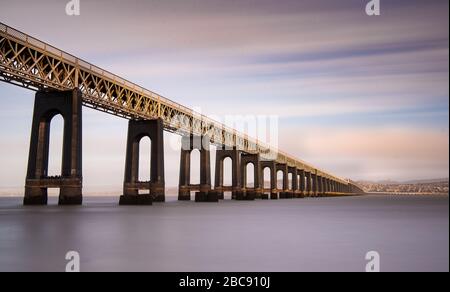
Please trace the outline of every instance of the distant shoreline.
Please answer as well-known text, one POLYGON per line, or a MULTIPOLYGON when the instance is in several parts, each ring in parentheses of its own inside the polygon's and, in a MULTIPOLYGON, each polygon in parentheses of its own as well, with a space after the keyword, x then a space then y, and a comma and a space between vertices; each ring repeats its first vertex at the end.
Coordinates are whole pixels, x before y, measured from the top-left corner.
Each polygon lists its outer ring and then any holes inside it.
POLYGON ((407 192, 367 192, 364 194, 371 195, 412 195, 410 196, 419 195, 444 195, 448 196, 449 195, 448 191, 446 194, 445 192, 439 193, 423 193, 417 192, 419 193, 407 192))

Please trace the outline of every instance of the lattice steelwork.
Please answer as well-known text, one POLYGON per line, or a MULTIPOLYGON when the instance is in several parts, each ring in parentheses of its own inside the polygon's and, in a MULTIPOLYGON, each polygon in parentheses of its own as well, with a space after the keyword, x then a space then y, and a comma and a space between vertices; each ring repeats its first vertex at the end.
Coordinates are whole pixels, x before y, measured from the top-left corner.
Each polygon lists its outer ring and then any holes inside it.
POLYGON ((83 97, 83 105, 128 119, 163 119, 166 130, 186 135, 191 133, 195 135, 209 135, 213 144, 231 147, 235 146, 239 149, 251 153, 261 153, 262 160, 277 157, 276 161, 296 167, 345 184, 349 182, 310 165, 305 162, 262 143, 190 109, 91 64, 4 24, 0 23, 0 80, 32 90, 38 90, 49 88, 65 90, 77 87, 81 90, 83 97))

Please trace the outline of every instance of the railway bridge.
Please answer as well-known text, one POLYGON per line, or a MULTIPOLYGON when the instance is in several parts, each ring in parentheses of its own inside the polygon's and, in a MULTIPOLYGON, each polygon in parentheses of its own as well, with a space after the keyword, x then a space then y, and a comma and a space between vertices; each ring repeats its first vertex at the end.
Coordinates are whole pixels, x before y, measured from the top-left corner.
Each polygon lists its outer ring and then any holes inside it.
POLYGON ((4 24, 0 23, 0 81, 20 86, 36 92, 32 125, 28 165, 26 177, 24 205, 47 204, 47 188, 60 188, 59 205, 82 204, 82 107, 85 106, 129 120, 123 189, 120 204, 148 204, 165 201, 164 144, 163 131, 169 131, 182 135, 182 143, 180 163, 179 200, 191 200, 191 192, 195 192, 195 200, 201 202, 216 202, 224 198, 224 192, 232 192, 232 198, 238 200, 301 198, 307 196, 346 195, 364 192, 354 182, 336 176, 211 119, 173 101, 100 68, 4 24), (56 177, 48 176, 50 124, 55 115, 61 115, 64 119, 64 131, 61 175, 56 177), (150 181, 139 181, 139 143, 144 136, 152 140, 151 154, 150 181), (191 154, 194 149, 200 150, 200 185, 193 185, 190 178, 191 154), (224 161, 227 157, 232 160, 232 186, 224 186, 224 161), (215 176, 215 187, 212 188, 210 152, 210 145, 217 145, 215 176), (254 185, 249 188, 246 182, 248 164, 254 164, 254 185), (264 169, 271 169, 270 189, 264 186, 264 169), (282 187, 278 187, 277 174, 280 170, 283 174, 282 187), (138 194, 144 190, 148 191, 147 195, 138 194))

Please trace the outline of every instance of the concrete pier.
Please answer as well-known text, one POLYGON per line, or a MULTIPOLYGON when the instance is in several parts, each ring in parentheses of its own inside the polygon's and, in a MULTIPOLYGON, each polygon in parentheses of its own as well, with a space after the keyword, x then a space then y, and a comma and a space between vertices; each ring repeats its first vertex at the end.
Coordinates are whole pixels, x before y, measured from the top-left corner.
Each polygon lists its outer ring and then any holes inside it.
POLYGON ((120 205, 148 205, 154 202, 165 202, 165 185, 164 162, 164 148, 163 121, 159 119, 157 120, 130 120, 128 124, 128 133, 126 155, 123 195, 120 199, 120 205), (139 181, 139 157, 140 141, 145 137, 149 137, 151 141, 151 149, 150 181, 146 182, 139 181), (148 194, 142 195, 138 194, 140 190, 148 190, 148 194))
POLYGON ((309 197, 312 196, 312 173, 308 171, 309 172, 305 172, 306 182, 306 188, 305 195, 309 197))
POLYGON ((276 175, 278 181, 278 171, 282 171, 283 175, 282 182, 282 188, 280 189, 278 189, 278 182, 277 180, 277 191, 279 199, 286 199, 286 195, 289 191, 289 183, 288 170, 288 166, 287 164, 283 164, 277 163, 276 166, 276 175))
POLYGON ((292 181, 291 181, 287 196, 288 198, 293 199, 291 198, 296 198, 299 190, 298 173, 298 169, 295 167, 288 167, 288 175, 291 174, 292 176, 292 181))
POLYGON ((224 191, 232 191, 232 198, 235 200, 237 192, 242 191, 241 176, 241 152, 236 149, 218 149, 216 152, 215 180, 215 191, 217 192, 219 199, 224 199, 224 191), (224 160, 228 158, 232 159, 232 183, 231 187, 224 186, 224 160))
POLYGON ((242 153, 241 158, 241 178, 242 186, 245 191, 244 195, 254 199, 260 199, 262 195, 263 189, 263 185, 261 176, 262 172, 260 156, 259 154, 254 154, 242 153), (247 166, 252 163, 254 167, 254 186, 251 188, 247 187, 247 166))
POLYGON ((299 170, 299 194, 300 198, 303 198, 305 195, 306 188, 305 187, 306 182, 305 181, 305 171, 303 170, 299 170))
POLYGON ((278 199, 277 182, 277 165, 275 161, 261 161, 261 175, 263 182, 264 180, 264 171, 266 168, 270 169, 270 189, 268 193, 266 194, 268 198, 273 199, 278 199))
POLYGON ((312 179, 312 191, 311 189, 312 195, 313 197, 317 197, 318 195, 318 177, 316 173, 312 173, 311 175, 312 179))
POLYGON ((48 197, 48 188, 60 188, 59 201, 59 205, 78 205, 82 204, 82 101, 81 92, 77 89, 67 91, 48 90, 36 92, 35 99, 27 173, 25 187, 24 205, 43 205, 47 204, 48 197), (50 134, 50 124, 53 118, 60 113, 64 120, 63 146, 61 175, 54 177, 48 177, 49 148, 50 134))
POLYGON ((210 137, 190 136, 186 136, 182 138, 182 145, 180 163, 180 170, 179 191, 178 200, 182 201, 191 200, 191 192, 196 191, 195 198, 195 202, 216 201, 207 196, 211 190, 211 179, 210 156, 210 137), (198 150, 200 153, 200 185, 195 185, 191 184, 191 179, 190 174, 192 165, 191 164, 191 155, 193 150, 198 150))

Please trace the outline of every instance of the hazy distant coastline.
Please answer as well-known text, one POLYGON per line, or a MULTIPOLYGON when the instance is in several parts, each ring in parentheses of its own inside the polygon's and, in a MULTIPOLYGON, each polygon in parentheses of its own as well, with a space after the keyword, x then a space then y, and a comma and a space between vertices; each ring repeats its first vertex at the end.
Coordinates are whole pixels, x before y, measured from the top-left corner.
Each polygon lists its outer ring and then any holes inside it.
POLYGON ((367 181, 359 181, 358 183, 367 193, 400 194, 449 194, 449 182, 448 178, 446 179, 418 180, 402 182, 388 181, 373 182, 367 181))

